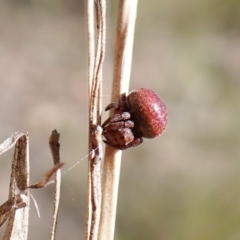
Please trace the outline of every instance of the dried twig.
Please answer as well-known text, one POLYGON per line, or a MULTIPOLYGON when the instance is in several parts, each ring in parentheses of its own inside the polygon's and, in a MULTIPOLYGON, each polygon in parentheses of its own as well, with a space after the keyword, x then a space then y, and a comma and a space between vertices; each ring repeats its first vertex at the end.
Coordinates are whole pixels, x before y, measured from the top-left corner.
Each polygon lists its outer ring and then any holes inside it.
MULTIPOLYGON (((92 89, 93 74, 95 53, 95 49, 94 28, 94 0, 87 0, 87 12, 88 38, 88 78, 89 84, 88 82, 89 90, 89 100, 90 100, 92 89)), ((90 113, 89 114, 90 116, 90 113)))
POLYGON ((95 154, 94 157, 91 162, 91 189, 92 197, 91 202, 92 206, 91 223, 90 234, 89 239, 93 240, 97 239, 99 228, 100 215, 101 207, 101 196, 102 198, 101 191, 101 162, 103 157, 102 152, 102 129, 99 125, 94 132, 92 134, 92 138, 93 146, 95 150, 95 154))
POLYGON ((87 222, 87 226, 86 239, 89 240, 97 239, 100 218, 101 204, 101 169, 102 151, 101 140, 98 139, 101 138, 101 128, 99 127, 101 123, 101 112, 102 108, 101 104, 102 90, 102 69, 105 52, 105 44, 106 26, 105 13, 106 5, 105 0, 96 0, 95 3, 97 27, 97 47, 96 56, 93 49, 94 47, 93 14, 94 10, 92 1, 88 1, 88 25, 89 47, 89 99, 90 103, 89 108, 89 137, 90 141, 89 146, 89 152, 94 153, 89 156, 88 176, 88 203, 87 222), (94 67, 92 66, 93 58, 95 59, 94 63, 94 67))
MULTIPOLYGON (((112 91, 112 97, 111 102, 117 102, 121 94, 128 91, 130 75, 132 55, 132 50, 134 35, 135 22, 137 6, 137 0, 119 0, 119 11, 118 16, 116 40, 115 53, 115 59, 113 80, 112 91)), ((115 149, 109 146, 106 146, 103 173, 103 189, 101 218, 100 225, 99 236, 99 240, 113 240, 114 235, 116 212, 118 189, 119 177, 120 173, 121 157, 122 152, 115 149)))
POLYGON ((28 188, 34 189, 43 188, 50 184, 51 183, 53 182, 49 182, 50 178, 65 164, 63 163, 58 163, 56 164, 49 170, 45 173, 40 181, 27 187, 28 188))
MULTIPOLYGON (((94 0, 87 0, 87 4, 88 30, 88 88, 89 102, 91 105, 92 87, 94 70, 95 47, 94 30, 94 0)), ((92 209, 91 199, 92 193, 92 187, 91 189, 92 184, 91 180, 92 176, 90 169, 91 169, 91 161, 93 157, 93 153, 89 155, 88 168, 88 192, 87 209, 86 230, 86 235, 84 239, 89 240, 92 215, 91 217, 92 209)), ((91 133, 92 129, 91 126, 94 120, 95 121, 96 121, 96 117, 94 117, 92 112, 92 108, 89 104, 89 152, 92 153, 92 146, 91 133)))
MULTIPOLYGON (((59 206, 60 199, 61 181, 61 172, 58 168, 55 174, 55 188, 54 205, 53 218, 52 223, 51 236, 51 240, 53 240, 55 239, 57 223, 58 210, 59 206)), ((51 152, 53 157, 54 167, 61 165, 60 160, 60 146, 59 142, 60 134, 55 130, 53 130, 49 140, 49 144, 51 152)))

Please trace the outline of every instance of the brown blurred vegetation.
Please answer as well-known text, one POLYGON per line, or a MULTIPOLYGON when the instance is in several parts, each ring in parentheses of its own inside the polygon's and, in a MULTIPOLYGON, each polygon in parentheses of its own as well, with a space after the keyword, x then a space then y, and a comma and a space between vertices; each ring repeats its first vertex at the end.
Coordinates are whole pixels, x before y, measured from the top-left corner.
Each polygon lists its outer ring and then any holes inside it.
MULTIPOLYGON (((153 89, 160 95, 167 105, 169 114, 169 123, 167 131, 159 139, 147 140, 139 147, 125 151, 123 155, 115 239, 133 240, 201 240, 240 240, 240 187, 239 176, 240 168, 239 129, 240 115, 239 106, 240 98, 240 2, 235 0, 181 1, 139 1, 132 70, 131 88, 145 87, 153 89)), ((61 151, 62 161, 66 162, 65 170, 87 154, 87 111, 88 107, 87 88, 87 50, 86 19, 84 1, 48 1, 44 0, 6 1, 1 0, 0 5, 0 122, 1 129, 0 142, 16 131, 29 132, 30 140, 31 183, 37 181, 52 164, 51 156, 48 147, 48 137, 55 127, 61 134, 61 151)), ((59 240, 72 239, 83 239, 85 226, 87 163, 86 158, 74 169, 63 177, 62 194, 57 235, 59 240)), ((46 189, 31 191, 38 203, 41 215, 40 220, 32 204, 31 208, 29 239, 40 240, 49 238, 49 234, 53 201, 53 188, 49 185, 46 189)), ((107 49, 104 73, 104 105, 109 104, 113 61, 113 52, 117 6, 108 0, 108 20, 107 49)), ((7 199, 11 160, 13 151, 1 156, 0 203, 7 199)))

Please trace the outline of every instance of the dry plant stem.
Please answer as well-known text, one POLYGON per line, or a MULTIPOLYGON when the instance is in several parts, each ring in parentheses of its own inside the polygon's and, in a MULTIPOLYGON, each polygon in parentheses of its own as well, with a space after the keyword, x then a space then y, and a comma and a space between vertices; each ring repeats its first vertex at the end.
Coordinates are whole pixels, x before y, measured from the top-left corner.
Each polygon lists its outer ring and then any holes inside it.
POLYGON ((98 127, 101 123, 101 113, 102 105, 101 107, 102 83, 102 69, 105 52, 105 35, 106 23, 105 16, 106 6, 105 1, 101 0, 96 0, 95 4, 97 27, 97 46, 96 55, 94 55, 91 45, 92 43, 94 46, 93 35, 93 15, 94 9, 91 10, 92 3, 88 3, 88 31, 90 44, 89 49, 89 92, 90 96, 89 117, 89 139, 91 139, 89 146, 89 152, 94 153, 89 157, 89 161, 88 170, 89 171, 88 178, 89 182, 88 187, 88 204, 87 221, 87 225, 86 240, 92 240, 97 239, 100 218, 101 202, 101 161, 102 157, 100 153, 101 153, 101 143, 97 139, 95 132, 100 132, 98 127), (95 56, 94 66, 92 69, 92 57, 95 56))
MULTIPOLYGON (((132 52, 137 5, 137 0, 119 0, 119 9, 117 27, 114 70, 112 92, 112 97, 111 102, 118 101, 121 94, 128 91, 130 76, 132 56, 132 52)), ((120 174, 121 158, 121 152, 109 146, 106 146, 104 165, 103 172, 103 178, 102 205, 100 225, 99 236, 99 240, 112 240, 114 237, 115 222, 118 191, 119 178, 120 174)))
POLYGON ((92 219, 90 231, 90 239, 97 239, 98 235, 100 217, 101 203, 101 164, 103 155, 102 152, 102 145, 101 147, 102 141, 102 129, 99 125, 92 134, 92 140, 94 148, 95 155, 91 162, 92 182, 91 189, 92 187, 92 202, 91 200, 92 208, 92 219))
POLYGON ((16 239, 21 240, 27 240, 28 230, 29 206, 29 191, 26 189, 29 183, 29 149, 28 136, 22 133, 15 133, 8 139, 4 143, 9 143, 5 147, 6 150, 13 146, 12 144, 16 143, 15 148, 14 157, 12 162, 11 177, 10 184, 8 205, 12 205, 10 212, 8 216, 8 220, 3 240, 12 240, 16 239))
MULTIPOLYGON (((56 171, 55 176, 55 188, 54 203, 54 207, 52 223, 51 234, 51 240, 54 240, 56 235, 57 221, 59 205, 60 200, 61 180, 61 172, 60 168, 56 171)), ((60 134, 55 130, 53 130, 49 140, 49 146, 52 154, 54 165, 59 164, 60 162, 60 146, 59 142, 60 134)))
MULTIPOLYGON (((93 72, 94 67, 95 49, 95 45, 94 32, 95 34, 94 27, 94 0, 87 0, 87 16, 88 34, 88 76, 89 86, 90 86, 92 86, 93 72)), ((89 87, 89 98, 91 94, 91 88, 89 87)))
MULTIPOLYGON (((95 53, 95 49, 94 28, 94 0, 87 0, 87 16, 88 36, 88 88, 89 102, 91 102, 92 87, 93 75, 94 63, 95 53)), ((92 210, 91 199, 91 170, 90 172, 91 166, 91 160, 93 156, 90 153, 89 157, 88 166, 88 204, 87 209, 86 236, 86 240, 90 239, 89 238, 91 222, 91 214, 92 210)), ((91 107, 89 104, 89 126, 91 126, 93 120, 93 116, 91 111, 91 107)), ((91 138, 89 137, 89 152, 93 151, 92 150, 92 145, 91 138)), ((89 135, 90 137, 91 135, 91 128, 89 128, 89 135)))
POLYGON ((92 124, 97 125, 101 123, 101 118, 100 120, 101 112, 101 101, 102 79, 102 72, 103 64, 105 53, 105 49, 106 27, 106 5, 105 0, 99 0, 95 1, 96 14, 97 28, 97 47, 94 65, 94 69, 92 85, 91 89, 92 89, 91 93, 90 104, 90 120, 92 119, 93 120, 92 124))

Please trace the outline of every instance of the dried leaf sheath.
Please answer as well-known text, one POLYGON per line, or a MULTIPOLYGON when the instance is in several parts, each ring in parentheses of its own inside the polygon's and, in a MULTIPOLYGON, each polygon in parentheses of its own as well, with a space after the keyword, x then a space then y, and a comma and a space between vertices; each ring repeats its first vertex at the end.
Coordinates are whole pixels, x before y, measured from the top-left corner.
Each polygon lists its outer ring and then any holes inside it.
POLYGON ((14 205, 12 206, 12 210, 8 218, 5 234, 3 239, 6 240, 27 240, 28 230, 29 206, 29 193, 26 189, 29 183, 29 151, 28 136, 21 133, 19 133, 12 136, 13 141, 17 135, 19 138, 15 146, 14 159, 13 157, 9 194, 9 198, 8 203, 14 202, 14 205), (24 200, 18 203, 19 198, 24 200))

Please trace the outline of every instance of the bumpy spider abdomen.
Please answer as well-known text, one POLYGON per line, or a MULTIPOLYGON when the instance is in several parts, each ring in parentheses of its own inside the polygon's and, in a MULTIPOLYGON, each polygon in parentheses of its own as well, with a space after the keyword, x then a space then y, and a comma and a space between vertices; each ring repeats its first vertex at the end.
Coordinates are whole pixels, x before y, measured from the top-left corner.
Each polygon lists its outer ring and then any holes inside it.
POLYGON ((129 107, 129 111, 131 115, 131 119, 135 122, 136 129, 141 136, 145 138, 154 138, 162 134, 166 128, 167 124, 167 111, 165 105, 158 95, 154 92, 148 89, 141 88, 136 90, 131 91, 127 97, 127 102, 129 107))

